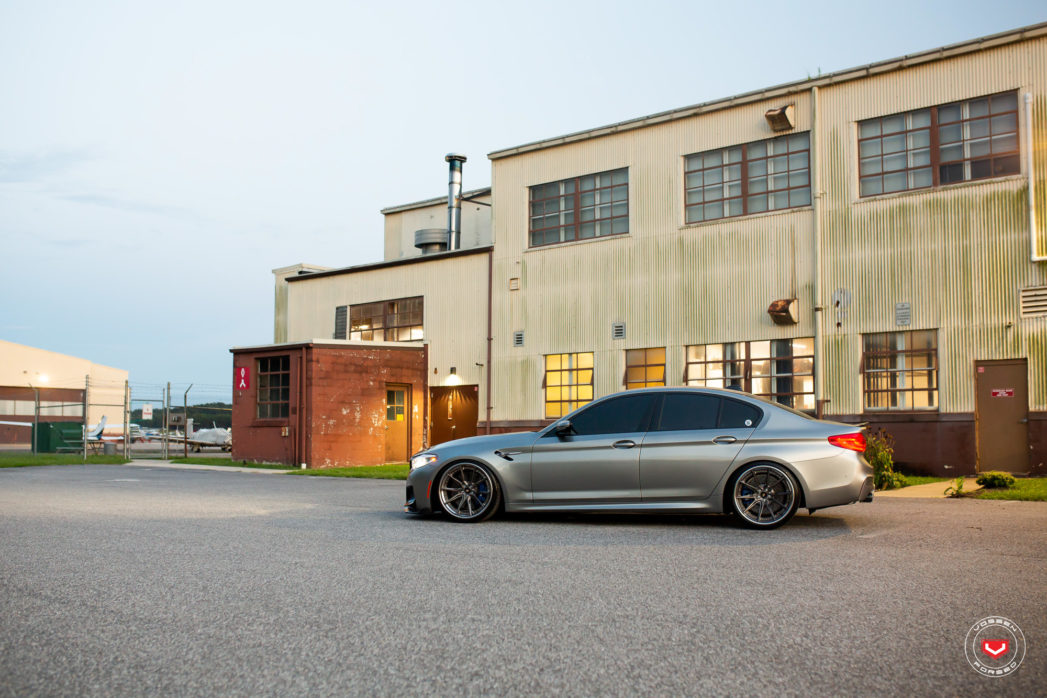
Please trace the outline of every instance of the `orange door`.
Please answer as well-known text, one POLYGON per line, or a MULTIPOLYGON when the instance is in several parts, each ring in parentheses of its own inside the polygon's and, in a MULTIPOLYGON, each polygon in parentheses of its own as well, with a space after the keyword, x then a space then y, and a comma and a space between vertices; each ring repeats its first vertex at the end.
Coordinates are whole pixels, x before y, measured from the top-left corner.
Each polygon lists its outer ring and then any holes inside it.
POLYGON ((386 415, 385 462, 390 463, 405 463, 409 455, 410 415, 410 386, 389 384, 386 388, 386 415))

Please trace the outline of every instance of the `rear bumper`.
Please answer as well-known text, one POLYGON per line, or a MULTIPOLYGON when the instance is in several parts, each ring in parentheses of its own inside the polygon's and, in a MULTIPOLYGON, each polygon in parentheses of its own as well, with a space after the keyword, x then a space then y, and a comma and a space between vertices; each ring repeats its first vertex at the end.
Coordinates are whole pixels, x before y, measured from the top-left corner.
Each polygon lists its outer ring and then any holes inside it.
POLYGON ((808 489, 805 506, 811 510, 860 502, 871 502, 874 494, 873 472, 871 467, 860 453, 844 452, 831 458, 809 463, 804 473, 808 489))

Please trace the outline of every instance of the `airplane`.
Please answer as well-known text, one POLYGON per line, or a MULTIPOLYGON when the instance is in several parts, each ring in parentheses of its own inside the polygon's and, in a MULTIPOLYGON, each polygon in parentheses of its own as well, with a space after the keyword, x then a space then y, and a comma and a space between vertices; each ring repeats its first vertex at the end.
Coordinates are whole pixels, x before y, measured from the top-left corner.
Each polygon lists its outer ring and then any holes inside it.
MULTIPOLYGON (((205 447, 218 447, 223 451, 231 451, 232 439, 231 430, 226 428, 220 428, 213 424, 213 428, 194 430, 188 438, 188 443, 194 452, 200 452, 205 447)), ((186 437, 180 433, 169 433, 166 438, 169 443, 181 444, 186 442, 186 437)), ((151 429, 145 436, 151 440, 155 439, 164 440, 163 434, 151 429)))
MULTIPOLYGON (((120 437, 104 437, 102 436, 106 423, 106 416, 103 415, 99 424, 92 427, 89 427, 85 437, 87 441, 102 441, 119 440, 120 437)), ((32 428, 34 426, 33 422, 0 421, 0 425, 4 425, 26 427, 32 428)))

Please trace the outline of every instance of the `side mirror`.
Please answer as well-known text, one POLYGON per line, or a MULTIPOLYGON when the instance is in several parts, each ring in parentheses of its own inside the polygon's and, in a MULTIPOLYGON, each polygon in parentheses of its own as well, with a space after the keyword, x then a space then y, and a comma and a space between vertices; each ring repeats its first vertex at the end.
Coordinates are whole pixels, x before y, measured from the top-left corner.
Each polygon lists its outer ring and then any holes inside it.
POLYGON ((564 419, 554 424, 553 431, 559 436, 567 436, 575 432, 570 420, 564 419))

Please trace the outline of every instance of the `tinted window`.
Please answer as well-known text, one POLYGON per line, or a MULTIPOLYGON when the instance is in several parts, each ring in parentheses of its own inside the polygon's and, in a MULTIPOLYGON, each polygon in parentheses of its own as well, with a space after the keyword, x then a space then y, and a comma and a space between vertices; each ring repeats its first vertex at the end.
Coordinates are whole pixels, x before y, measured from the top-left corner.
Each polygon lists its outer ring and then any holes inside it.
POLYGON ((727 399, 723 401, 723 405, 720 416, 720 428, 742 428, 755 427, 759 422, 762 416, 762 412, 757 408, 751 405, 733 400, 727 399))
POLYGON ((668 393, 665 398, 657 430, 662 431, 711 429, 716 428, 718 413, 721 401, 718 397, 707 395, 683 393, 668 393))
POLYGON ((622 396, 594 405, 570 419, 577 435, 591 435, 638 432, 645 428, 650 409, 656 396, 652 394, 622 396))

